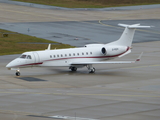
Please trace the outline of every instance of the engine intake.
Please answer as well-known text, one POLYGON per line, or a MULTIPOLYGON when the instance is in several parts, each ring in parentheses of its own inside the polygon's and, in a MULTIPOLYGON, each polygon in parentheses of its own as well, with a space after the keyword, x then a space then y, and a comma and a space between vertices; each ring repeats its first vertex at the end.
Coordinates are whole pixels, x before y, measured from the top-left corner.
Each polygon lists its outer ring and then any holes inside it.
POLYGON ((102 46, 101 52, 102 54, 111 56, 118 55, 122 54, 129 50, 127 46, 104 46, 103 48, 102 46))
POLYGON ((101 50, 101 51, 105 56, 107 53, 107 52, 105 48, 103 47, 101 50))

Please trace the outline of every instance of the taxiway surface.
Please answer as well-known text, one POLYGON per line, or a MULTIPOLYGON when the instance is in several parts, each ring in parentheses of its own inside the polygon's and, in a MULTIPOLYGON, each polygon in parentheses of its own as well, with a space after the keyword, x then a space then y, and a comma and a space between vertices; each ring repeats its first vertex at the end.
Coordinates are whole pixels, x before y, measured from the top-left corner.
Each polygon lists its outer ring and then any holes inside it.
MULTIPOLYGON (((74 73, 70 72, 68 68, 29 68, 21 69, 21 76, 15 78, 14 71, 10 71, 5 68, 5 65, 13 59, 20 55, 14 55, 0 56, 0 119, 7 120, 52 120, 54 119, 48 116, 58 116, 56 115, 78 117, 75 119, 86 118, 102 120, 160 120, 160 53, 159 40, 160 32, 159 19, 160 15, 156 14, 159 10, 158 8, 152 9, 129 11, 106 11, 105 14, 111 16, 107 18, 115 21, 106 21, 106 16, 104 16, 104 11, 62 11, 64 10, 57 11, 16 5, 0 3, 0 13, 3 14, 0 18, 0 28, 6 28, 6 29, 16 31, 19 26, 23 33, 22 27, 29 25, 34 26, 33 28, 42 29, 45 25, 47 29, 51 25, 55 26, 58 32, 52 31, 52 36, 61 35, 61 39, 66 38, 62 34, 67 34, 63 31, 68 28, 78 31, 80 39, 91 39, 96 36, 107 39, 112 38, 111 40, 115 40, 114 37, 119 37, 123 29, 116 27, 117 22, 123 22, 117 20, 123 20, 125 15, 125 23, 141 22, 144 25, 153 25, 157 27, 140 31, 138 29, 134 40, 137 41, 140 39, 139 43, 134 43, 132 53, 120 59, 121 60, 135 60, 139 55, 143 50, 144 54, 141 61, 135 64, 121 64, 117 65, 113 64, 95 65, 96 70, 96 74, 88 74, 87 68, 79 69, 74 73), (51 19, 51 17, 44 17, 52 13, 59 16, 51 19), (59 29, 61 25, 63 28, 65 29, 59 29), (11 26, 7 27, 6 26, 10 24, 11 26), (64 18, 62 19, 55 19, 57 18, 64 18), (155 20, 151 20, 152 17, 155 20)), ((72 32, 68 34, 73 37, 69 37, 74 39, 72 32)), ((33 34, 32 29, 28 34, 33 34)), ((86 44, 82 40, 81 45, 86 44)), ((26 26, 25 31, 29 28, 26 26)), ((38 34, 40 30, 35 33, 38 34)))
POLYGON ((13 31, 20 33, 38 37, 58 42, 75 46, 84 46, 85 44, 96 43, 107 43, 118 39, 123 32, 123 28, 118 27, 117 23, 130 24, 135 24, 140 23, 143 25, 157 26, 153 28, 137 32, 135 37, 134 42, 142 42, 150 40, 159 41, 159 30, 160 26, 159 21, 160 17, 159 15, 160 11, 160 7, 158 8, 147 9, 129 10, 122 10, 105 11, 75 10, 67 10, 59 9, 61 10, 53 9, 44 9, 33 7, 23 6, 1 3, 0 6, 0 12, 1 16, 0 23, 0 28, 13 31))
POLYGON ((38 120, 46 120, 54 119, 48 116, 57 116, 57 115, 74 117, 76 113, 76 117, 104 120, 151 120, 149 119, 159 120, 160 118, 159 111, 160 113, 160 61, 160 50, 159 46, 160 42, 155 42, 137 43, 133 45, 133 53, 123 58, 125 60, 132 60, 136 58, 141 51, 145 51, 141 61, 135 64, 131 64, 109 65, 106 64, 102 65, 95 65, 96 70, 96 74, 89 74, 87 68, 79 69, 76 73, 70 72, 68 68, 27 68, 21 69, 21 77, 15 77, 14 72, 9 70, 5 69, 5 65, 11 60, 15 58, 20 55, 0 56, 0 115, 2 119, 9 120, 13 119, 19 120, 23 119, 38 120))

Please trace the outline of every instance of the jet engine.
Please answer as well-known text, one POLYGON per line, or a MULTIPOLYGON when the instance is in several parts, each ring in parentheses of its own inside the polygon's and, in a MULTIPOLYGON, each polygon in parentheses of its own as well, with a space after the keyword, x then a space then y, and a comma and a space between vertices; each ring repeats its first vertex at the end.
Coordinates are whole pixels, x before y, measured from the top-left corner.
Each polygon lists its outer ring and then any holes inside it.
POLYGON ((110 56, 119 55, 124 53, 129 50, 129 47, 123 46, 104 46, 104 48, 103 46, 101 50, 102 54, 110 56))

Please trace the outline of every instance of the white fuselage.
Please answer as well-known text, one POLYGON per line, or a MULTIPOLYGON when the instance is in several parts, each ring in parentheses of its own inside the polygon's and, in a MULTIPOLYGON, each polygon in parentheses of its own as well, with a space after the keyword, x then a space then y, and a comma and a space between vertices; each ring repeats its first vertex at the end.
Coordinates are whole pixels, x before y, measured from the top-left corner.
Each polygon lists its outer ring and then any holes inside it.
MULTIPOLYGON (((95 64, 108 63, 135 63, 135 61, 106 61, 107 60, 113 59, 117 57, 121 57, 126 55, 130 53, 131 51, 131 47, 136 27, 137 28, 150 28, 150 26, 140 26, 140 24, 127 25, 125 24, 118 24, 121 26, 125 27, 125 29, 119 39, 113 42, 106 44, 89 44, 79 48, 60 49, 54 50, 50 50, 50 45, 49 45, 47 50, 39 51, 26 52, 21 55, 20 57, 15 59, 6 65, 6 67, 10 69, 14 68, 18 68, 16 70, 16 75, 18 76, 20 75, 19 68, 21 67, 40 66, 64 66, 69 67, 72 71, 76 71, 78 69, 77 68, 86 66, 90 72, 91 73, 95 73, 95 68, 91 65, 95 64)), ((136 61, 139 61, 142 54, 141 54, 137 60, 136 61)))
MULTIPOLYGON (((109 46, 101 44, 97 44, 98 47, 96 47, 96 44, 94 47, 88 46, 83 47, 79 48, 60 49, 54 50, 35 51, 31 52, 26 52, 22 54, 19 58, 17 58, 9 63, 6 67, 15 68, 25 67, 34 66, 71 66, 72 63, 90 62, 103 61, 113 59, 125 53, 128 49, 128 47, 124 46, 109 46), (102 53, 102 48, 104 48, 105 46, 106 50, 107 53, 102 53), (21 57, 21 56, 25 56, 26 57, 21 57), (29 56, 31 57, 28 57, 29 56)), ((82 67, 82 65, 78 65, 76 66, 82 67)))

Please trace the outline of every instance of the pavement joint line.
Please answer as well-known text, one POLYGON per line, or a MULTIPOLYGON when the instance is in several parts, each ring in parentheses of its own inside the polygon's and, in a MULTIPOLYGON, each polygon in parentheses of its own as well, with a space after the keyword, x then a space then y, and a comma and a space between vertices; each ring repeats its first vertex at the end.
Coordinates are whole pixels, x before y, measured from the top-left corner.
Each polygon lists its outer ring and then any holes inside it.
POLYGON ((39 15, 35 14, 37 13, 32 13, 20 11, 10 10, 0 9, 1 10, 5 11, 10 12, 18 13, 31 15, 36 16, 43 17, 47 17, 61 20, 68 20, 70 19, 63 18, 53 17, 53 14, 52 16, 46 15, 41 15, 43 14, 39 15))
MULTIPOLYGON (((25 115, 34 115, 32 114, 34 113, 24 112, 11 110, 4 110, 0 109, 0 113, 8 113, 12 114, 25 115)), ((35 115, 39 115, 40 114, 33 114, 35 115)))
MULTIPOLYGON (((15 116, 19 115, 32 116, 45 117, 49 118, 47 117, 50 115, 44 115, 38 114, 31 112, 33 113, 27 112, 18 111, 10 110, 4 110, 0 109, 0 113, 10 114, 17 115, 15 116)), ((16 120, 16 119, 15 118, 15 120, 16 120)))
POLYGON ((13 94, 38 94, 42 95, 40 94, 47 95, 62 95, 77 96, 104 96, 119 97, 139 97, 154 98, 160 98, 160 96, 156 96, 155 94, 155 96, 143 95, 134 95, 120 94, 90 94, 76 93, 42 93, 38 92, 40 93, 36 92, 32 93, 34 92, 0 92, 0 93, 4 93, 8 94, 6 93, 10 94, 8 93, 13 94))

